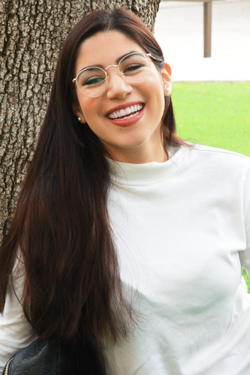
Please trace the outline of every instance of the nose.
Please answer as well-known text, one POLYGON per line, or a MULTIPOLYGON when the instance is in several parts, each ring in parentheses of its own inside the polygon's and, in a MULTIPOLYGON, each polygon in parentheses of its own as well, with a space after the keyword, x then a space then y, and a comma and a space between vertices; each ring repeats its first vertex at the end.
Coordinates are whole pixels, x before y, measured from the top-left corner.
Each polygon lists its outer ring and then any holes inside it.
POLYGON ((106 94, 109 99, 123 99, 132 92, 132 87, 125 80, 119 72, 117 68, 115 70, 115 66, 108 72, 107 83, 107 90, 106 94))

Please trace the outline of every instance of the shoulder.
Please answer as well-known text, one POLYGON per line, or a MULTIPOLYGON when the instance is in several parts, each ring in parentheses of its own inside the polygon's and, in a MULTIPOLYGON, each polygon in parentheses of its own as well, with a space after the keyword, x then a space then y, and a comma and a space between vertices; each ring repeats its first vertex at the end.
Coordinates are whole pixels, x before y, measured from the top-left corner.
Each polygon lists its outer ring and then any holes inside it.
POLYGON ((250 159, 250 158, 246 156, 236 152, 224 149, 214 147, 210 146, 203 145, 197 144, 193 144, 193 147, 189 149, 196 151, 200 154, 208 155, 214 157, 219 157, 219 158, 223 157, 226 159, 232 159, 244 161, 249 161, 250 159))
POLYGON ((250 170, 250 158, 241 154, 231 151, 223 149, 208 146, 200 145, 192 145, 192 147, 188 147, 187 156, 187 161, 193 166, 204 168, 212 168, 218 170, 226 170, 238 173, 245 173, 250 170))

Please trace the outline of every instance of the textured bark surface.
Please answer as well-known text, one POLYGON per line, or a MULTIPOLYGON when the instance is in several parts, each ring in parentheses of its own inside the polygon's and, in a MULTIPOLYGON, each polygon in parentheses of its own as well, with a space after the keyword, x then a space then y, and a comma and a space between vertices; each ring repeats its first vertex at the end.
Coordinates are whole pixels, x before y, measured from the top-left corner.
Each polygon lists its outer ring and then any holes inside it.
POLYGON ((62 44, 71 28, 85 15, 94 10, 118 7, 122 6, 132 10, 136 14, 153 30, 156 14, 158 10, 160 0, 99 0, 95 1, 87 0, 0 0, 0 242, 8 230, 15 209, 19 189, 31 161, 42 121, 45 113, 58 54, 62 44))

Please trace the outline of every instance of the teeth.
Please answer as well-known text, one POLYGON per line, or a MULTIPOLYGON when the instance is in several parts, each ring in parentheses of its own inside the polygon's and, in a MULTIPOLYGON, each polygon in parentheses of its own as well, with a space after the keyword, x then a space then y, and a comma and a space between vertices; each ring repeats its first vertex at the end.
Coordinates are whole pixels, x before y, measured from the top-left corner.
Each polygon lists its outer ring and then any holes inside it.
POLYGON ((127 108, 125 109, 126 115, 132 114, 131 113, 133 112, 129 109, 131 108, 127 108))
POLYGON ((118 119, 116 118, 122 117, 126 116, 126 117, 125 118, 133 117, 132 116, 136 114, 132 112, 137 112, 141 110, 143 106, 141 105, 133 105, 135 106, 131 106, 116 112, 111 112, 113 113, 109 114, 109 118, 114 119, 118 119), (125 115, 131 115, 129 114, 133 113, 133 115, 129 116, 128 116, 125 115))
POLYGON ((127 119, 133 117, 137 114, 137 113, 137 112, 130 115, 123 118, 123 119, 127 119))

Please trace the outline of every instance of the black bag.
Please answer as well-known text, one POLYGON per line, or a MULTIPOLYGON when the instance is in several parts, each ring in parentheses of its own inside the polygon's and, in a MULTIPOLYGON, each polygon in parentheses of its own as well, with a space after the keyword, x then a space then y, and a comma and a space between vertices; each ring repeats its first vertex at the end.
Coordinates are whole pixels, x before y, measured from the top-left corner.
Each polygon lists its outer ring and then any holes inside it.
POLYGON ((16 354, 7 362, 2 375, 105 375, 101 365, 100 360, 95 349, 92 344, 88 342, 84 344, 81 340, 73 345, 74 344, 60 342, 47 344, 43 343, 41 339, 37 339, 27 347, 23 349, 16 354))

